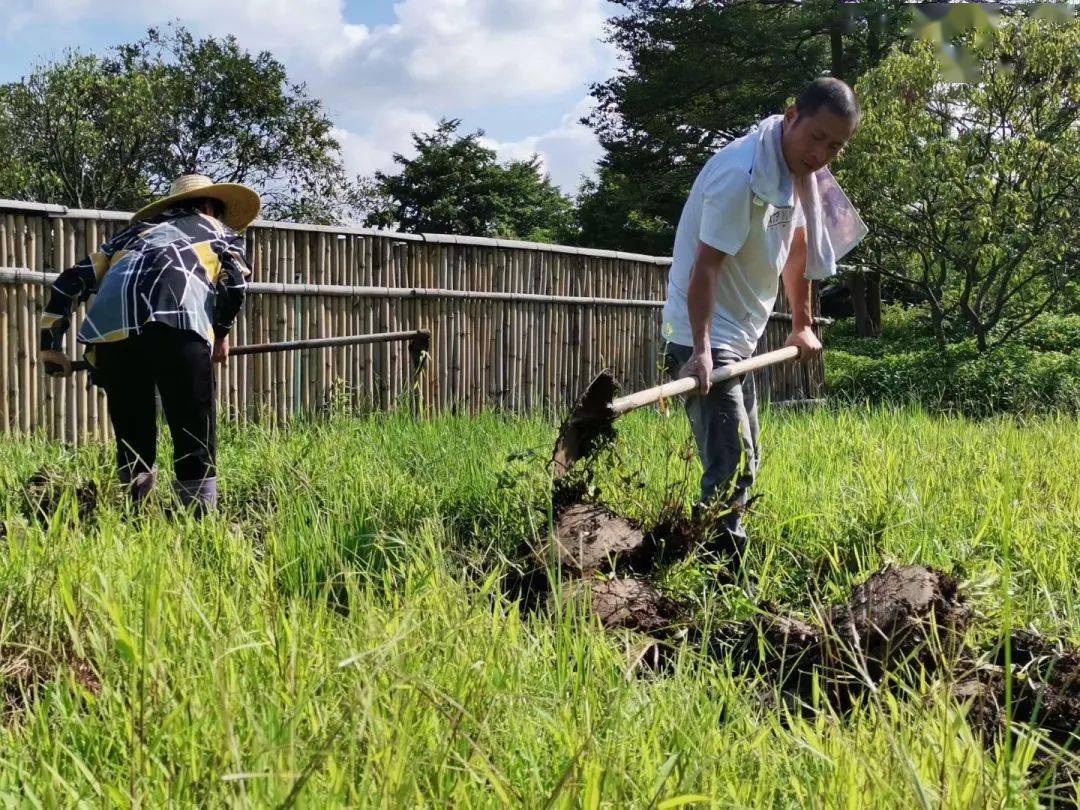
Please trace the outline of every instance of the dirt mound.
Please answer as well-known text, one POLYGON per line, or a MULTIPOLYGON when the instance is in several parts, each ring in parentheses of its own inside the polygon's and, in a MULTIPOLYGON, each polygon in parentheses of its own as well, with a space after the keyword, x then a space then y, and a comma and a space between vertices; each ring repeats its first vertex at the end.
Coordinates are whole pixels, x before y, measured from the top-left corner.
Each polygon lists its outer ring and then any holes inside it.
POLYGON ((1076 806, 1076 786, 1080 781, 1080 650, 1060 642, 1055 642, 1032 631, 1022 630, 1011 634, 1007 669, 1004 642, 988 658, 970 664, 953 688, 953 697, 968 707, 968 721, 973 730, 982 737, 988 748, 996 744, 1009 733, 1016 734, 1025 729, 1041 732, 1052 746, 1040 748, 1033 770, 1034 781, 1046 783, 1042 797, 1064 806, 1076 806), (1055 749, 1071 752, 1072 760, 1058 756, 1055 749))
POLYGON ((49 684, 64 677, 68 674, 90 694, 99 695, 102 682, 89 662, 74 656, 62 657, 60 661, 42 654, 6 658, 0 657, 0 690, 3 702, 0 711, 3 722, 12 722, 32 706, 49 684))
MULTIPOLYGON (((1017 631, 1011 637, 1011 719, 1013 727, 1028 726, 1041 728, 1056 745, 1080 749, 1080 650, 1060 642, 1055 642, 1030 631, 1017 631)), ((1001 644, 990 663, 973 665, 969 676, 961 680, 953 689, 958 698, 971 701, 970 717, 973 725, 989 739, 999 739, 1006 729, 1009 718, 1006 702, 1005 644, 1001 644)))
MULTIPOLYGON (((47 468, 43 468, 31 476, 23 486, 24 502, 24 513, 28 519, 35 520, 47 525, 56 511, 66 489, 72 485, 70 481, 65 482, 65 475, 47 468)), ((101 494, 95 481, 74 481, 75 497, 79 519, 83 522, 91 520, 97 508, 101 494)))
POLYGON ((850 657, 853 665, 877 683, 888 672, 916 657, 923 666, 934 668, 943 657, 954 657, 958 651, 971 615, 960 594, 958 582, 944 573, 915 565, 885 568, 854 589, 849 602, 828 610, 824 617, 826 642, 835 643, 834 657, 850 657))
POLYGON ((599 572, 611 572, 628 568, 645 571, 652 567, 655 551, 641 528, 598 504, 580 503, 569 507, 556 517, 554 528, 554 540, 559 563, 566 572, 579 577, 599 572))
POLYGON ((684 558, 697 547, 716 552, 716 519, 708 514, 692 515, 671 511, 661 516, 653 527, 647 529, 607 508, 587 495, 588 481, 573 477, 558 483, 553 500, 554 528, 547 542, 539 545, 523 544, 513 556, 504 584, 504 593, 530 610, 538 606, 550 590, 547 572, 550 565, 558 565, 562 578, 570 580, 586 578, 596 575, 627 574, 637 577, 646 577, 659 566, 684 558))
POLYGON ((577 500, 555 509, 552 545, 528 551, 541 564, 553 555, 565 574, 577 578, 599 573, 631 572, 638 575, 647 575, 659 565, 682 559, 699 546, 713 551, 715 531, 710 526, 710 519, 671 514, 663 516, 652 528, 647 529, 613 512, 601 504, 587 500, 577 500))
POLYGON ((591 609, 606 629, 624 628, 663 638, 671 635, 685 619, 685 611, 678 603, 664 595, 649 582, 630 578, 614 578, 591 581, 591 609))
POLYGON ((781 615, 768 615, 722 630, 713 637, 710 651, 715 656, 733 659, 741 670, 759 672, 782 691, 806 700, 810 698, 815 675, 825 685, 835 708, 844 709, 861 692, 886 686, 904 669, 916 666, 927 672, 935 671, 956 654, 970 617, 955 580, 931 569, 913 565, 885 568, 854 589, 848 602, 824 609, 815 623, 781 615))
MULTIPOLYGON (((845 713, 866 692, 893 691, 911 678, 942 673, 957 683, 952 695, 969 706, 969 721, 990 745, 1020 724, 1039 728, 1057 747, 1080 751, 1080 652, 1027 632, 1013 633, 1008 673, 1002 650, 979 657, 963 646, 973 616, 956 579, 943 572, 917 565, 889 566, 853 589, 848 601, 819 609, 805 620, 771 609, 758 618, 706 633, 686 607, 664 595, 647 577, 662 563, 678 560, 698 549, 741 563, 741 549, 724 547, 723 513, 669 511, 647 529, 599 504, 589 465, 572 469, 573 462, 588 456, 610 437, 611 424, 605 409, 584 407, 562 428, 554 457, 553 530, 546 546, 520 550, 508 592, 535 606, 550 588, 547 572, 553 563, 570 599, 587 591, 591 610, 606 630, 632 630, 645 636, 632 654, 628 674, 669 671, 684 643, 733 665, 736 671, 763 677, 765 700, 778 696, 790 705, 807 707, 819 688, 834 710, 845 713), (1008 681, 1011 699, 1007 710, 1005 696, 1008 681)), ((1044 756, 1041 767, 1056 801, 1075 802, 1075 776, 1056 757, 1044 756)), ((586 396, 607 404, 613 393, 601 379, 586 396)))

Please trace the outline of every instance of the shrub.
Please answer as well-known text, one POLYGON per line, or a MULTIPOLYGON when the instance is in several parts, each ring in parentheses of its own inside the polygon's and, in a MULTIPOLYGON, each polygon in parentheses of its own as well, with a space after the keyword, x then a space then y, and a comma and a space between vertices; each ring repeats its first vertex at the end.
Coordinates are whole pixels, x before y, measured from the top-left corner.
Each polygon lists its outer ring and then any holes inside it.
MULTIPOLYGON (((1080 412, 1080 355, 1075 352, 1045 351, 1018 345, 980 353, 973 341, 948 346, 945 350, 933 348, 876 356, 857 355, 843 350, 832 349, 826 353, 826 386, 830 396, 845 401, 904 403, 916 402, 927 408, 983 416, 998 412, 1025 413, 1056 411, 1075 414, 1080 412)), ((1048 328, 1039 339, 1050 345, 1065 332, 1048 328)))

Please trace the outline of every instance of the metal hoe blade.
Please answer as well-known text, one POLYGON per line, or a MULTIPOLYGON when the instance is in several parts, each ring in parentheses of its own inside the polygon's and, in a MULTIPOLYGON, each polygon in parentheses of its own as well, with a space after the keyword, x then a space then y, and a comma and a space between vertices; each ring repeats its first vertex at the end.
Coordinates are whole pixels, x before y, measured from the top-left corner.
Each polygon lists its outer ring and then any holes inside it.
POLYGON ((618 389, 613 376, 607 372, 603 372, 593 379, 571 412, 561 425, 552 458, 553 475, 556 479, 564 476, 577 461, 590 455, 606 443, 614 439, 614 421, 617 415, 610 407, 618 389))

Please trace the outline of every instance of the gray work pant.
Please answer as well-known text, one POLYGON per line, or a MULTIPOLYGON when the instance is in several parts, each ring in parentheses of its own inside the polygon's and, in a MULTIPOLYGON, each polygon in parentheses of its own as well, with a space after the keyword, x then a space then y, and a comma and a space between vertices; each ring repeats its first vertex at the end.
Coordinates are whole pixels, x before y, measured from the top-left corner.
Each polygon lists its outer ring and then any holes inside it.
MULTIPOLYGON (((708 505, 717 500, 732 510, 725 518, 725 527, 735 541, 746 541, 741 518, 759 463, 759 422, 754 380, 752 374, 713 385, 705 397, 694 395, 687 397, 685 406, 703 468, 701 483, 701 503, 708 505)), ((692 354, 690 347, 670 343, 667 348, 666 371, 673 380, 692 354)), ((714 369, 743 359, 733 352, 717 348, 713 353, 714 369)))

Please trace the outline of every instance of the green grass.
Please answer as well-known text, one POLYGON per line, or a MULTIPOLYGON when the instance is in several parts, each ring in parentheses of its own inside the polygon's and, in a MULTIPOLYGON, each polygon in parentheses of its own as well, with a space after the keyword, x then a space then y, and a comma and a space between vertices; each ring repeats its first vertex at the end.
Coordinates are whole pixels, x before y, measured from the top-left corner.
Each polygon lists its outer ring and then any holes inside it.
MULTIPOLYGON (((226 430, 222 443, 222 512, 203 524, 167 519, 158 503, 136 521, 126 516, 105 446, 72 451, 40 441, 0 441, 0 672, 10 700, 18 701, 20 666, 51 678, 28 708, 11 712, 0 729, 0 800, 41 806, 102 805, 497 806, 676 807, 696 800, 718 806, 972 807, 1036 803, 1039 788, 1025 779, 1034 744, 987 754, 939 683, 921 684, 907 701, 881 695, 845 717, 790 718, 760 702, 756 687, 687 649, 669 678, 626 679, 627 638, 605 634, 575 606, 524 617, 500 596, 498 559, 524 539, 546 532, 544 458, 555 432, 546 421, 487 416, 415 422, 400 414, 273 429, 226 430), (44 527, 27 516, 21 483, 44 465, 70 481, 57 515, 44 527), (74 486, 89 480, 102 488, 100 506, 88 522, 77 517, 74 486), (91 661, 103 685, 96 695, 70 673, 72 660, 91 661)), ((919 562, 962 574, 981 617, 977 637, 996 639, 1004 624, 1033 626, 1080 641, 1080 429, 1066 417, 972 422, 911 411, 831 410, 806 414, 766 413, 751 555, 740 583, 720 588, 693 559, 664 572, 664 582, 706 615, 738 619, 767 599, 807 613, 815 600, 833 601, 886 562, 919 562)), ((697 474, 683 416, 649 413, 627 417, 599 482, 608 503, 647 521, 673 500, 691 501, 697 474)))

